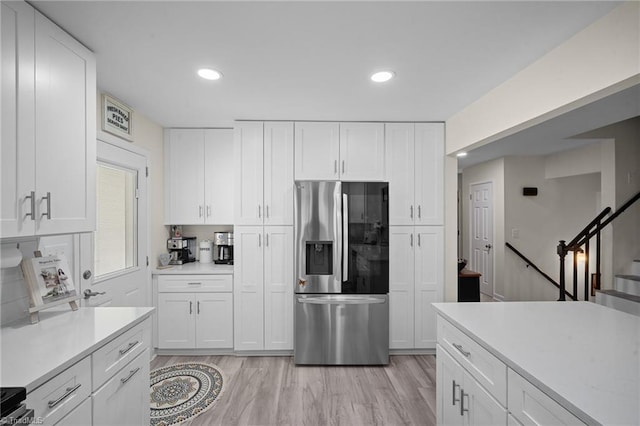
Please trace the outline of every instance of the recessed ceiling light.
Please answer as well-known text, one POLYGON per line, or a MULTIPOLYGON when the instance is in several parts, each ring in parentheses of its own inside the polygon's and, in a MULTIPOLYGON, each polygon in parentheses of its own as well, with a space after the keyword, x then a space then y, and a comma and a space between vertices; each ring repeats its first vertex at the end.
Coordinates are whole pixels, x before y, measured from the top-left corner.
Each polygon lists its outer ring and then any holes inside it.
POLYGON ((198 75, 203 78, 209 80, 217 80, 221 78, 222 74, 218 71, 212 69, 206 68, 202 68, 197 71, 198 75))
POLYGON ((381 71, 375 73, 371 76, 371 80, 378 83, 385 82, 391 79, 395 76, 395 73, 391 71, 381 71))
POLYGON ((463 152, 465 151, 461 152, 460 152, 455 155, 458 157, 465 157, 467 156, 467 152, 463 152))

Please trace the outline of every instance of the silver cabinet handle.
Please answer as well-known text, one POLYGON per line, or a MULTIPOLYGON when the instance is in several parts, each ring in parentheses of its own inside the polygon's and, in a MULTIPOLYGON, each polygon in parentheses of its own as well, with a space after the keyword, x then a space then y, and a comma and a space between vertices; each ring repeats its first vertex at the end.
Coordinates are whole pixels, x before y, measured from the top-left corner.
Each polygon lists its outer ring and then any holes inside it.
POLYGON ((452 398, 452 405, 455 406, 457 401, 458 402, 461 400, 457 398, 456 397, 456 388, 460 388, 460 385, 455 382, 457 381, 453 380, 452 383, 452 389, 453 393, 452 398))
POLYGON ((421 216, 421 205, 418 205, 418 217, 420 220, 421 216))
POLYGON ((190 301, 190 316, 193 312, 192 307, 193 303, 194 302, 190 301))
POLYGON ((262 217, 261 206, 262 205, 258 204, 258 218, 261 218, 262 217))
POLYGON ((121 383, 123 384, 129 381, 140 369, 140 367, 138 367, 135 369, 130 371, 129 375, 125 378, 121 378, 121 383))
POLYGON ((188 285, 200 285, 203 283, 199 282, 189 282, 188 285))
POLYGON ((200 312, 200 301, 198 301, 197 304, 197 313, 199 316, 200 312))
POLYGON ((342 172, 344 175, 345 171, 345 162, 346 161, 342 160, 342 172))
POLYGON ((461 387, 460 394, 460 404, 461 402, 460 409, 460 415, 463 416, 464 414, 464 412, 468 412, 469 410, 468 408, 464 408, 464 399, 465 395, 468 399, 469 395, 469 393, 465 394, 464 390, 461 387))
POLYGON ((334 160, 334 174, 337 174, 338 170, 337 169, 337 164, 338 160, 336 160, 338 159, 334 160))
POLYGON ((269 234, 265 234, 265 247, 269 247, 269 234))
POLYGON ((201 205, 199 205, 199 217, 201 218, 203 215, 203 206, 201 205))
POLYGON ((25 217, 30 217, 32 221, 35 221, 35 191, 31 191, 29 196, 25 196, 25 199, 30 199, 30 212, 25 214, 25 217))
POLYGON ((212 206, 208 205, 206 207, 206 216, 209 217, 211 216, 211 207, 212 206))
POLYGON ((413 234, 410 234, 410 246, 413 247, 413 234))
POLYGON ((269 218, 269 205, 266 205, 265 208, 265 217, 268 218, 269 218))
POLYGON ((466 357, 468 357, 471 355, 470 352, 464 350, 462 345, 453 343, 452 345, 463 355, 466 357))
POLYGON ((139 342, 140 341, 136 341, 134 342, 130 342, 126 348, 118 350, 121 356, 125 354, 135 347, 139 342))
POLYGON ((261 247, 262 242, 261 241, 261 234, 258 234, 258 247, 261 247))
POLYGON ((42 214, 42 216, 46 216, 48 218, 46 219, 51 219, 51 193, 49 192, 46 193, 48 194, 44 197, 42 197, 42 200, 46 200, 47 208, 47 212, 42 214))
POLYGON ((410 218, 413 219, 413 205, 411 205, 410 208, 410 218))
POLYGON ((421 234, 418 233, 417 236, 417 242, 419 248, 421 245, 421 234))
POLYGON ((48 401, 48 405, 49 409, 54 407, 74 393, 75 391, 81 387, 81 384, 77 384, 76 386, 66 388, 66 390, 64 394, 60 397, 55 400, 48 401))

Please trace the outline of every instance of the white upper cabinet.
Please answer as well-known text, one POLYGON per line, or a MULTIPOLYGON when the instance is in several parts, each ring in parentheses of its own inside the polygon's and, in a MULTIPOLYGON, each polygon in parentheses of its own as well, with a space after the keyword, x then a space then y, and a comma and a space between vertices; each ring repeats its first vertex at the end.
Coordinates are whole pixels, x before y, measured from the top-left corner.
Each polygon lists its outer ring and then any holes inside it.
POLYGON ((96 99, 95 58, 91 52, 46 18, 24 2, 2 2, 2 201, 1 220, 3 237, 83 232, 95 230, 96 99))
POLYGON ((339 138, 339 124, 328 122, 295 122, 295 180, 339 180, 339 157, 340 153, 339 138))
POLYGON ((384 124, 380 123, 340 123, 340 179, 344 181, 384 181, 386 176, 385 169, 385 145, 384 124))
POLYGON ((166 129, 165 134, 165 224, 233 224, 233 186, 232 182, 233 134, 232 129, 166 129))
POLYGON ((389 210, 390 224, 395 225, 442 225, 444 221, 444 199, 443 195, 444 179, 444 123, 388 123, 385 130, 387 166, 387 174, 390 185, 390 197, 391 201, 389 210))
POLYGON ((234 129, 235 159, 235 225, 293 225, 293 124, 289 122, 237 122, 234 129))
POLYGON ((356 181, 382 181, 386 180, 385 154, 384 123, 343 123, 321 122, 296 122, 295 127, 295 180, 333 180, 356 181))

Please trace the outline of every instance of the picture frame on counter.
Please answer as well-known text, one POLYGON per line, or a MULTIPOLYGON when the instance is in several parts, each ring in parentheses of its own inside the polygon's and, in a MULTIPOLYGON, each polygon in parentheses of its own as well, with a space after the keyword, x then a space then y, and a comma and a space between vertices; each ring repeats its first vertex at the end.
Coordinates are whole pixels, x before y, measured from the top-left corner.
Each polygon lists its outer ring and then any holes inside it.
POLYGON ((133 110, 118 100, 103 92, 102 97, 102 101, 101 126, 102 130, 130 142, 133 142, 132 129, 133 110))
POLYGON ((78 290, 74 284, 71 276, 72 272, 64 255, 55 255, 42 257, 24 258, 21 263, 21 267, 29 295, 30 299, 30 306, 29 311, 32 323, 38 323, 38 312, 44 309, 69 303, 73 311, 77 310, 78 306, 76 301, 80 298, 78 290))

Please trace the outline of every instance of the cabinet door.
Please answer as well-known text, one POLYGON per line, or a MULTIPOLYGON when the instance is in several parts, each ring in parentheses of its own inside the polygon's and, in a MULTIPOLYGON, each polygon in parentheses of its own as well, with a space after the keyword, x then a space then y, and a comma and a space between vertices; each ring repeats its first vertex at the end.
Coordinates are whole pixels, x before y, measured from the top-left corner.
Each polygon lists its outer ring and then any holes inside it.
POLYGON ((169 348, 195 348, 195 332, 194 295, 191 293, 158 293, 158 310, 157 314, 158 330, 158 347, 162 349, 169 348))
POLYGON ((196 348, 233 348, 233 302, 231 293, 200 293, 195 296, 196 306, 196 348))
POLYGON ((438 344, 436 347, 436 370, 437 378, 436 389, 437 425, 462 425, 464 420, 461 411, 460 399, 464 376, 462 367, 438 344))
POLYGON ((36 234, 87 232, 95 230, 96 110, 96 77, 95 60, 93 54, 41 14, 36 11, 35 22, 35 181, 37 216, 38 222, 36 234))
POLYGON ((415 191, 415 225, 444 225, 444 219, 444 134, 444 123, 416 123, 415 128, 415 180, 416 184, 415 191))
POLYGON ((264 225, 293 225, 293 192, 294 188, 293 167, 294 158, 293 129, 293 123, 282 122, 278 123, 264 123, 264 225))
POLYGON ((264 303, 264 321, 265 349, 272 350, 293 350, 293 285, 294 281, 293 264, 293 228, 289 226, 278 227, 270 226, 265 228, 264 283, 265 288, 264 303))
POLYGON ((86 426, 92 424, 92 398, 86 398, 82 403, 57 423, 56 422, 56 426, 86 426))
POLYGON ((339 180, 339 170, 338 172, 340 151, 339 142, 339 124, 326 122, 297 122, 295 125, 295 180, 339 180))
POLYGON ((387 170, 387 175, 389 183, 389 196, 391 201, 389 205, 389 225, 413 225, 416 212, 414 204, 414 192, 415 188, 414 167, 415 163, 414 154, 414 145, 415 125, 411 123, 387 123, 385 127, 385 139, 387 170))
POLYGON ((414 348, 414 242, 413 227, 399 226, 391 226, 389 232, 389 315, 390 349, 414 348))
POLYGON ((261 225, 263 221, 264 210, 263 201, 263 122, 236 122, 234 131, 235 201, 235 225, 261 225))
POLYGON ((165 160, 165 224, 200 224, 204 223, 205 206, 204 205, 204 129, 167 129, 165 133, 165 148, 164 152, 165 160))
POLYGON ((149 394, 149 385, 150 363, 149 348, 142 353, 93 394, 93 420, 92 425, 97 426, 103 425, 107 426, 118 425, 150 425, 149 394))
POLYGON ((264 242, 262 226, 236 226, 234 232, 234 350, 264 350, 264 308, 263 303, 264 297, 263 250, 264 242))
POLYGON ((461 397, 462 411, 464 415, 466 425, 507 425, 507 410, 503 407, 470 375, 465 370, 461 397))
POLYGON ((428 227, 424 226, 415 228, 416 239, 415 266, 415 348, 434 348, 437 340, 436 313, 431 304, 437 302, 441 302, 444 284, 443 259, 444 244, 442 227, 428 227))
POLYGON ((205 129, 204 134, 204 176, 205 206, 205 224, 233 224, 234 194, 234 185, 233 181, 234 175, 234 156, 233 129, 205 129))
POLYGON ((0 154, 1 163, 0 172, 0 238, 33 235, 35 231, 35 204, 30 197, 35 188, 35 172, 33 160, 35 156, 34 137, 34 11, 32 7, 23 2, 1 2, 1 55, 2 65, 1 97, 2 95, 0 154))
POLYGON ((340 123, 340 172, 341 180, 348 181, 386 181, 385 158, 384 123, 340 123))

